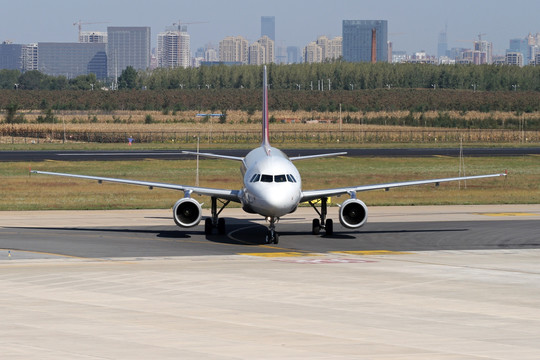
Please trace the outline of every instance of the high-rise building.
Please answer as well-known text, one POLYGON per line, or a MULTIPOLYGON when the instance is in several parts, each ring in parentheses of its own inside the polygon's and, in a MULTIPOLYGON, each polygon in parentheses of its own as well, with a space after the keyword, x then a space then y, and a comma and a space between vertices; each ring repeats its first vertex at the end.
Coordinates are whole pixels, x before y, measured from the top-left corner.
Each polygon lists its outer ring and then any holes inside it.
POLYGON ((315 42, 311 42, 304 48, 303 53, 303 62, 306 63, 318 63, 323 61, 323 55, 322 48, 315 42))
POLYGON ((323 35, 324 36, 319 36, 316 41, 316 44, 320 47, 322 52, 322 56, 321 56, 323 61, 328 58, 329 58, 329 41, 328 37, 323 35))
POLYGON ((486 41, 474 41, 474 56, 473 63, 478 65, 483 64, 492 64, 493 60, 493 43, 486 41))
POLYGON ((162 32, 158 34, 157 61, 158 67, 170 68, 181 67, 185 68, 190 66, 191 57, 190 48, 190 36, 187 32, 187 28, 184 26, 179 26, 178 30, 162 32))
POLYGON ((341 57, 342 55, 342 49, 343 37, 339 36, 329 40, 326 52, 323 56, 327 59, 337 59, 341 57))
POLYGON ((90 73, 95 73, 98 78, 102 79, 106 77, 107 73, 107 67, 106 44, 102 43, 38 43, 38 70, 45 74, 56 76, 64 76, 68 78, 73 78, 82 75, 86 75, 90 73))
POLYGON ((19 44, 13 44, 9 42, 3 42, 0 46, 0 69, 18 70, 22 70, 22 55, 23 45, 19 44))
POLYGON ((330 39, 326 36, 319 36, 316 42, 311 42, 304 48, 303 53, 303 61, 309 63, 317 62, 321 62, 334 59, 337 59, 342 56, 342 37, 335 37, 334 39, 330 39), (320 51, 317 50, 313 47, 315 46, 319 47, 320 51))
POLYGON ((445 30, 440 32, 438 38, 437 57, 439 58, 448 56, 448 50, 447 33, 446 28, 445 30))
POLYGON ((274 42, 266 35, 261 37, 258 41, 254 43, 249 46, 249 56, 248 63, 254 65, 259 65, 271 63, 275 62, 275 58, 274 53, 275 50, 274 46, 274 42))
POLYGON ((343 20, 342 26, 343 38, 343 60, 350 62, 371 62, 373 30, 375 37, 376 62, 386 62, 388 59, 388 49, 387 45, 388 37, 388 24, 387 20, 343 20))
POLYGON ((300 51, 298 47, 294 46, 288 46, 286 50, 287 52, 287 63, 289 64, 298 63, 299 61, 299 53, 300 51))
POLYGON ((107 43, 108 41, 107 33, 106 32, 86 31, 82 31, 79 36, 79 42, 82 43, 107 43))
POLYGON ((211 47, 207 47, 204 52, 204 57, 205 61, 212 62, 218 61, 218 55, 217 51, 213 48, 211 47))
POLYGON ((271 40, 275 41, 275 16, 262 16, 261 19, 261 37, 266 36, 268 36, 271 40))
POLYGON ((266 64, 271 63, 275 63, 275 44, 273 40, 268 36, 264 35, 258 41, 265 50, 265 56, 264 63, 266 64))
POLYGON ((255 42, 249 46, 249 64, 252 65, 261 65, 265 63, 266 54, 264 45, 263 47, 260 42, 255 42))
POLYGON ((151 42, 150 27, 107 27, 108 41, 108 49, 107 53, 108 59, 108 73, 110 77, 116 77, 120 76, 121 72, 129 66, 131 66, 137 70, 147 70, 150 66, 151 42))
POLYGON ((509 65, 523 66, 524 65, 524 61, 523 54, 520 52, 515 52, 507 51, 505 59, 505 63, 509 65))
POLYGON ((537 45, 540 46, 540 33, 536 33, 534 36, 532 33, 529 33, 527 37, 527 41, 529 46, 533 45, 537 45))
POLYGON ((38 43, 34 43, 23 46, 22 53, 22 70, 27 71, 38 70, 38 43))
POLYGON ((222 40, 219 44, 219 59, 221 62, 232 63, 238 63, 247 64, 249 59, 249 48, 248 41, 241 36, 229 36, 222 40))
POLYGON ((507 49, 507 53, 521 53, 522 55, 523 64, 521 65, 527 65, 528 63, 528 52, 529 54, 528 45, 528 39, 523 38, 525 39, 511 39, 510 42, 510 46, 508 50, 507 49))

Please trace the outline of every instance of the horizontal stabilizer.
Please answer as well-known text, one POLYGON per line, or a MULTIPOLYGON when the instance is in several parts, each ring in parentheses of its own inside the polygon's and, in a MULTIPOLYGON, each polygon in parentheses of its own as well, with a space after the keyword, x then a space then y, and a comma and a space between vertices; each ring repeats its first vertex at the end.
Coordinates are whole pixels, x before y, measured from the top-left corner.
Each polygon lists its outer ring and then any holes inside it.
POLYGON ((210 153, 205 153, 186 151, 182 151, 183 154, 187 154, 197 156, 207 157, 211 158, 215 158, 231 160, 239 161, 243 161, 244 157, 238 157, 234 156, 222 155, 210 153))
POLYGON ((341 152, 337 153, 331 153, 321 154, 311 155, 303 156, 291 157, 288 159, 292 161, 301 160, 310 159, 326 157, 333 157, 338 156, 345 155, 348 153, 346 152, 341 152))

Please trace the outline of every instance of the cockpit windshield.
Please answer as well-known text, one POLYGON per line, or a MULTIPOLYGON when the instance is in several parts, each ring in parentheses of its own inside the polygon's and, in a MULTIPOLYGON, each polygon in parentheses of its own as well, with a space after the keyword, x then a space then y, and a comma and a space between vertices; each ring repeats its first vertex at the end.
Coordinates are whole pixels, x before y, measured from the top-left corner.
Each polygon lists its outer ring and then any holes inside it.
POLYGON ((262 174, 261 177, 261 181, 264 182, 271 182, 273 181, 273 177, 272 175, 262 174))
POLYGON ((274 181, 277 182, 286 182, 287 180, 285 175, 275 175, 274 177, 274 181))
POLYGON ((291 174, 270 175, 268 174, 255 174, 251 177, 250 182, 259 182, 259 181, 268 183, 273 182, 279 183, 286 182, 296 183, 297 182, 293 175, 291 174))

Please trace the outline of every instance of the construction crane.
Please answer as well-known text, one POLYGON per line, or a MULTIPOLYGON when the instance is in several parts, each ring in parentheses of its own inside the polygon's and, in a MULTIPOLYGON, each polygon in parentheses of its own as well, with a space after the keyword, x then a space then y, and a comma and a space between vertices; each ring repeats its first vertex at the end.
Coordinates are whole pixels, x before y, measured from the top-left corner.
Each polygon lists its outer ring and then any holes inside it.
POLYGON ((101 24, 110 23, 108 22, 83 22, 82 20, 78 20, 78 21, 73 23, 73 26, 77 26, 78 24, 78 39, 80 39, 82 31, 82 25, 97 24, 101 24))
POLYGON ((181 31, 182 29, 180 28, 184 25, 199 24, 209 23, 207 21, 203 21, 189 22, 184 22, 180 20, 177 20, 179 21, 172 24, 176 28, 181 31))

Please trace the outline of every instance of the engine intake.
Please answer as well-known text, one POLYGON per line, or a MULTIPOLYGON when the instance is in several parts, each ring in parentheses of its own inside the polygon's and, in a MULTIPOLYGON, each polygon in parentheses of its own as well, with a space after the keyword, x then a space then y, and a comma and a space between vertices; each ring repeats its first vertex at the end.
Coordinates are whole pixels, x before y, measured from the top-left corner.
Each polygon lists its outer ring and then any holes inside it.
POLYGON ((182 198, 176 202, 173 208, 173 217, 176 224, 181 227, 192 227, 198 225, 201 220, 202 216, 202 208, 200 204, 195 200, 191 198, 182 198))
POLYGON ((341 224, 345 227, 351 229, 355 229, 360 227, 364 225, 367 220, 368 216, 368 209, 366 205, 361 201, 357 199, 348 199, 342 203, 339 212, 339 219, 341 224))

